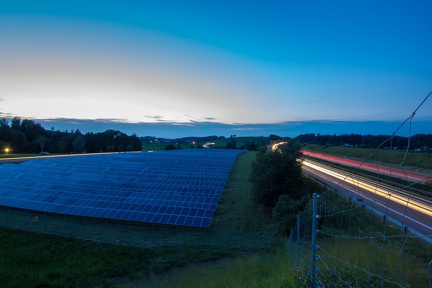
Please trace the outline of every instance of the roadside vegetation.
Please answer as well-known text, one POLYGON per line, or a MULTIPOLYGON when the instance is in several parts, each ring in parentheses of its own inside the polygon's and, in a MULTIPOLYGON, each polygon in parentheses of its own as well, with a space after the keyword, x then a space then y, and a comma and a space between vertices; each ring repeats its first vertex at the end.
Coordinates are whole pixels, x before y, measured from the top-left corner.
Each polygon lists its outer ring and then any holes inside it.
POLYGON ((301 165, 297 160, 301 155, 299 151, 299 145, 294 141, 291 140, 271 149, 260 149, 257 154, 256 159, 252 164, 249 180, 252 184, 252 197, 255 203, 260 206, 282 233, 287 234, 289 230, 294 224, 296 220, 296 215, 305 207, 314 191, 310 189, 302 174, 301 165))

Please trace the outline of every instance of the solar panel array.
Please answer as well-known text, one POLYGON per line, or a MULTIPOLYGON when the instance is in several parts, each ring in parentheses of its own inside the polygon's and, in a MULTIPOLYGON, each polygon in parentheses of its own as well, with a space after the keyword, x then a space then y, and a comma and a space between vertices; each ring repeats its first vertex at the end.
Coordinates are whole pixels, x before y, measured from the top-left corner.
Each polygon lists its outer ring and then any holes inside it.
POLYGON ((61 214, 132 221, 200 227, 208 228, 230 172, 238 154, 242 152, 238 150, 206 149, 184 149, 186 150, 109 154, 98 154, 76 157, 67 157, 36 159, 28 160, 19 164, 0 164, 0 205, 5 206, 61 214))

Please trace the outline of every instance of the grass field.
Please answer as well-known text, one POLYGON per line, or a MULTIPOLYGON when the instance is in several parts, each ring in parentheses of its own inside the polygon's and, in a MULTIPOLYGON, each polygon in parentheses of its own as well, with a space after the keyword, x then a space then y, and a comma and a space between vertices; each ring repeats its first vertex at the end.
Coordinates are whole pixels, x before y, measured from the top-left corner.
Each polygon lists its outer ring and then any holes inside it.
MULTIPOLYGON (((260 136, 254 137, 236 137, 235 140, 237 144, 237 149, 244 145, 248 142, 255 142, 259 146, 265 146, 268 141, 268 137, 260 136)), ((171 143, 163 142, 156 142, 143 142, 143 150, 164 150, 166 146, 171 143)), ((215 144, 211 147, 218 148, 223 148, 227 147, 227 144, 230 140, 230 138, 226 138, 224 139, 218 139, 211 142, 215 144)), ((180 143, 180 147, 183 149, 190 149, 192 144, 188 143, 180 143)), ((197 142, 193 144, 194 148, 202 147, 208 142, 197 142)), ((176 143, 174 143, 176 147, 176 143)))
POLYGON ((0 159, 16 158, 23 157, 35 157, 39 156, 42 157, 45 155, 35 154, 0 154, 0 159))
POLYGON ((184 288, 196 287, 201 288, 240 287, 240 288, 279 287, 293 288, 298 287, 295 280, 295 273, 291 268, 289 259, 284 251, 281 250, 271 254, 263 254, 251 255, 230 259, 224 259, 208 263, 203 263, 190 265, 182 269, 177 269, 173 270, 168 273, 150 280, 127 283, 118 286, 124 288, 149 288, 153 287, 164 288, 169 288, 173 287, 184 288))

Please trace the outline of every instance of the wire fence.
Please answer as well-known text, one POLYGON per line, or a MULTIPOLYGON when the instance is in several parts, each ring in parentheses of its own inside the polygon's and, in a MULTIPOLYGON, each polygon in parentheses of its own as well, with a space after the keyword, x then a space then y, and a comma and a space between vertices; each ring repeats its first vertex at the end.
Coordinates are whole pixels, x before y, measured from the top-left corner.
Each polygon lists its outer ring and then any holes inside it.
MULTIPOLYGON (((432 287, 432 232, 426 235, 407 220, 412 216, 408 214, 411 206, 416 199, 412 189, 413 184, 404 166, 405 156, 398 168, 403 172, 408 183, 404 200, 399 204, 402 208, 401 217, 396 218, 390 203, 395 199, 389 192, 384 209, 376 209, 374 201, 364 202, 357 198, 346 194, 335 185, 324 184, 328 187, 323 193, 314 195, 303 212, 297 216, 297 224, 291 230, 287 248, 292 266, 296 268, 298 281, 303 287, 432 287)), ((419 109, 432 93, 431 92, 393 134, 377 148, 374 152, 388 144, 392 150, 392 138, 407 124, 411 135, 413 119, 419 109)), ((431 228, 432 224, 432 218, 427 213, 418 224, 431 228)), ((378 179, 373 194, 376 198, 379 188, 378 179)), ((426 205, 429 212, 432 208, 429 201, 426 205)), ((340 183, 353 176, 343 178, 340 183)), ((408 146, 406 154, 410 148, 408 136, 408 146)), ((365 159, 360 166, 369 160, 365 159)), ((373 153, 368 158, 372 157, 373 153)))
POLYGON ((432 285, 430 260, 432 256, 432 247, 420 237, 410 234, 407 230, 399 228, 385 219, 371 213, 356 201, 350 201, 329 190, 310 202, 304 212, 297 219, 297 225, 292 230, 287 244, 292 266, 296 268, 300 278, 303 278, 304 287, 428 287, 432 285), (313 213, 314 200, 317 207, 317 213, 313 213))

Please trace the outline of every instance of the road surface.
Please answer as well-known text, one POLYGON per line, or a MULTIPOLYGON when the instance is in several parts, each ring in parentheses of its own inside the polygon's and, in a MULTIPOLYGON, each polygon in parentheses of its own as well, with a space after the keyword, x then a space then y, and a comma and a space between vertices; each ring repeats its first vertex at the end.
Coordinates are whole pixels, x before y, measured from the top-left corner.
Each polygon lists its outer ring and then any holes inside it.
POLYGON ((427 242, 432 244, 432 201, 406 193, 395 188, 381 184, 369 179, 353 175, 345 171, 310 160, 305 159, 302 164, 303 172, 308 175, 319 180, 357 202, 364 205, 373 212, 381 216, 386 214, 386 218, 402 228, 407 227, 408 231, 417 236, 421 237, 427 242))
POLYGON ((412 172, 399 169, 391 168, 373 164, 367 163, 363 163, 359 161, 352 160, 334 156, 327 155, 309 151, 304 150, 300 150, 303 155, 311 157, 318 159, 329 161, 335 163, 357 168, 365 170, 376 173, 387 175, 398 178, 404 179, 412 182, 419 183, 425 183, 427 182, 432 183, 432 176, 419 173, 412 172))

